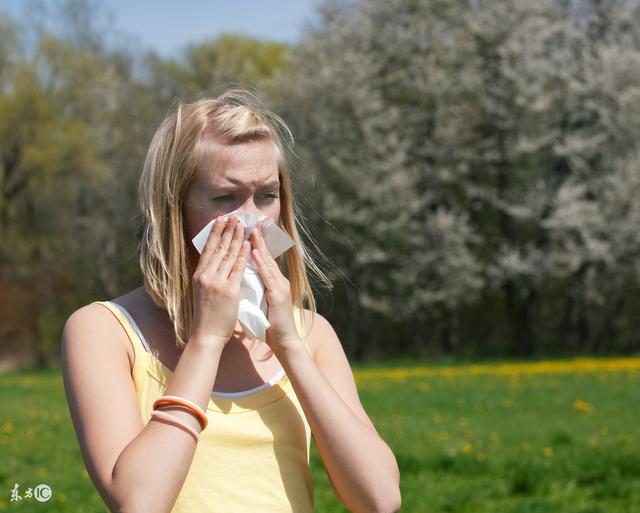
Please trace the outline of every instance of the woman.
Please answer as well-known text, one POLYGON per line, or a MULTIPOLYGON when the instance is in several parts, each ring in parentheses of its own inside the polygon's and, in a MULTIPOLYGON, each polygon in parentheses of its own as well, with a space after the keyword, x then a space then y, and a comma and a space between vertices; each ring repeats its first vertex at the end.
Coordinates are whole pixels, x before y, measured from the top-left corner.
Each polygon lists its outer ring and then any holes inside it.
POLYGON ((62 335, 63 374, 70 412, 89 475, 111 512, 310 512, 313 508, 313 493, 309 462, 310 436, 314 440, 338 499, 353 512, 395 511, 400 507, 399 472, 393 453, 380 436, 360 403, 350 367, 333 327, 317 312, 305 267, 323 276, 304 251, 297 229, 283 134, 290 134, 285 124, 245 90, 231 90, 217 98, 182 104, 164 120, 151 142, 140 181, 139 194, 145 223, 139 251, 145 285, 110 301, 96 301, 75 311, 67 320, 62 335), (237 320, 241 279, 249 258, 255 264, 264 283, 270 324, 265 342, 246 338, 237 320), (245 241, 243 224, 233 215, 222 217, 235 210, 271 217, 297 244, 274 261, 258 228, 245 241), (201 255, 192 245, 192 238, 215 217, 216 221, 201 255))

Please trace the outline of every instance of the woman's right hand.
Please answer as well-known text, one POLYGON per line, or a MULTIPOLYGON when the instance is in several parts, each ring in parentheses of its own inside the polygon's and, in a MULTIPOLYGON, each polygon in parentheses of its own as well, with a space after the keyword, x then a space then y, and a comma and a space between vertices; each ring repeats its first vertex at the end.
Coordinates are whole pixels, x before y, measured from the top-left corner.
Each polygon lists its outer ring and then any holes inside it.
POLYGON ((226 220, 222 217, 217 218, 205 244, 192 278, 193 300, 193 318, 190 338, 206 345, 218 345, 223 348, 232 337, 236 324, 239 306, 240 286, 244 271, 250 254, 251 243, 244 240, 244 225, 232 214, 226 220))

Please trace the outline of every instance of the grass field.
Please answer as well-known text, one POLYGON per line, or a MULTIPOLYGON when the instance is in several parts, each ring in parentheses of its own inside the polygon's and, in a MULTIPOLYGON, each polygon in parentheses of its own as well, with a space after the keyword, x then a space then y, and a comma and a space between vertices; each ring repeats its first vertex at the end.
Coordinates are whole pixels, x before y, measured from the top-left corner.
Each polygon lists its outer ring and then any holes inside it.
MULTIPOLYGON (((640 358, 592 359, 520 363, 463 364, 440 366, 391 365, 353 366, 362 402, 380 433, 395 452, 401 470, 402 512, 601 513, 640 513, 640 358)), ((102 503, 85 470, 69 417, 61 377, 57 371, 0 375, 0 462, 0 511, 103 513, 102 503), (52 501, 42 503, 24 497, 26 490, 44 482, 53 489, 52 501), (13 485, 18 482, 22 501, 10 502, 13 485)), ((312 466, 314 478, 316 512, 345 512, 335 498, 312 443, 312 466)))

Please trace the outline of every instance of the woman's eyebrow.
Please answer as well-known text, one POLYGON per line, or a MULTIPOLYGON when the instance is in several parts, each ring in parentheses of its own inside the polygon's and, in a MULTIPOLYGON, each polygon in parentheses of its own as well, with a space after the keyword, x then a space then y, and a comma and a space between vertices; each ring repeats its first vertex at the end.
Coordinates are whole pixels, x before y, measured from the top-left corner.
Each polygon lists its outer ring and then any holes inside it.
MULTIPOLYGON (((220 185, 213 185, 213 189, 220 191, 231 191, 246 188, 245 184, 236 184, 238 185, 230 184, 224 184, 220 185)), ((262 184, 258 188, 262 189, 281 186, 279 180, 273 180, 262 184)))
POLYGON ((273 180, 263 184, 261 187, 279 187, 280 185, 280 184, 279 180, 273 180))

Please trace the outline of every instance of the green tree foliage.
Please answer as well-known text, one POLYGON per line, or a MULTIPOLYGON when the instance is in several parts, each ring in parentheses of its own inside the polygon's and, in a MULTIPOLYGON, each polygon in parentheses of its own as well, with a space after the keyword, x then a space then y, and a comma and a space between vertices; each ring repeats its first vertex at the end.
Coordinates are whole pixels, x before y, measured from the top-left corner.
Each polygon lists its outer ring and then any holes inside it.
POLYGON ((35 45, 29 53, 19 50, 25 45, 13 44, 10 38, 19 31, 16 25, 6 20, 13 30, 0 32, 1 48, 12 48, 0 78, 0 173, 2 188, 0 203, 2 278, 3 297, 0 306, 3 319, 1 339, 4 354, 27 349, 37 364, 44 365, 58 357, 61 324, 74 306, 101 290, 114 295, 121 287, 120 274, 125 274, 124 261, 134 249, 133 244, 121 248, 122 241, 131 237, 131 221, 135 214, 132 202, 136 174, 145 150, 148 125, 140 114, 145 107, 146 101, 130 102, 141 86, 134 82, 126 63, 128 57, 68 39, 60 39, 45 31, 38 34, 35 45))
POLYGON ((14 353, 24 353, 36 365, 46 365, 58 360, 60 331, 71 310, 95 298, 114 297, 141 284, 136 248, 139 225, 137 198, 137 184, 147 147, 158 122, 175 99, 216 93, 230 78, 249 87, 259 87, 264 79, 284 67, 285 45, 229 35, 188 47, 182 60, 162 60, 156 54, 113 45, 114 30, 102 20, 108 17, 96 2, 70 0, 56 3, 40 3, 47 14, 46 22, 29 20, 30 45, 21 35, 27 34, 26 25, 5 17, 0 18, 0 219, 2 230, 0 244, 0 314, 4 320, 0 332, 0 356, 9 360, 14 353))
POLYGON ((283 71, 286 67, 287 45, 275 42, 262 42, 253 38, 232 34, 223 34, 211 40, 189 44, 181 55, 177 58, 164 59, 151 52, 147 58, 149 65, 153 72, 153 78, 158 91, 164 98, 192 98, 209 94, 214 94, 232 83, 249 88, 258 88, 267 82, 273 75, 283 71))
POLYGON ((328 261, 324 264, 336 286, 333 296, 321 299, 322 312, 330 318, 351 356, 372 357, 389 351, 416 354, 522 354, 637 350, 639 292, 640 154, 634 141, 640 125, 640 5, 637 0, 495 1, 388 0, 326 1, 318 7, 318 19, 296 47, 229 34, 189 45, 173 59, 125 44, 94 0, 61 0, 41 16, 29 17, 30 25, 0 16, 0 307, 0 356, 25 347, 40 365, 57 360, 61 326, 71 310, 96 298, 114 297, 140 285, 136 237, 139 227, 136 187, 151 135, 172 103, 217 94, 233 84, 257 90, 291 127, 297 141, 294 171, 298 203, 328 261))

